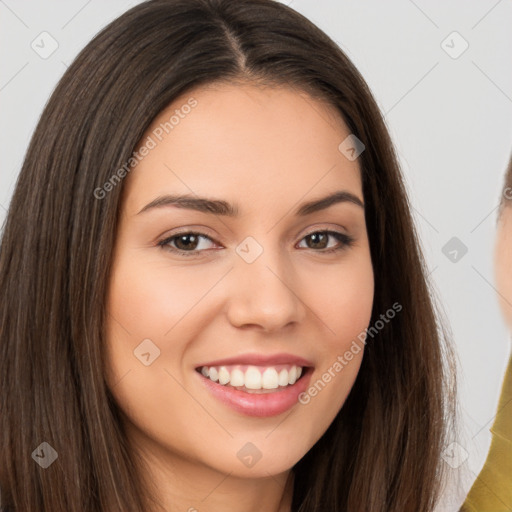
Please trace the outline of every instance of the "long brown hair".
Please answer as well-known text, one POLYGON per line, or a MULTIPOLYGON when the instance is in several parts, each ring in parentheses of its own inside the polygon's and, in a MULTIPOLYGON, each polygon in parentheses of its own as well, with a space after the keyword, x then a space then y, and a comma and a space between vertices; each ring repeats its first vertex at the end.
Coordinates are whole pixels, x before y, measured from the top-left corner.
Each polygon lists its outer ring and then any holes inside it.
POLYGON ((342 409, 323 436, 294 467, 293 512, 428 512, 437 503, 444 472, 441 453, 451 433, 455 388, 453 354, 434 305, 399 166, 386 126, 367 84, 339 47, 310 21, 287 6, 271 0, 149 0, 129 10, 96 35, 65 72, 45 108, 31 140, 9 208, 0 249, 0 378, 0 444, 1 448, 0 483, 5 510, 20 512, 144 511, 150 509, 151 498, 141 479, 140 465, 127 445, 118 408, 105 382, 104 337, 106 290, 110 273, 123 186, 122 181, 100 200, 94 195, 127 162, 154 118, 179 95, 203 84, 242 80, 293 87, 330 102, 339 112, 352 133, 364 143, 366 149, 360 156, 367 227, 375 278, 375 292, 371 325, 396 302, 403 308, 367 345, 358 377, 342 409), (45 441, 58 452, 58 458, 45 470, 30 455, 45 441))

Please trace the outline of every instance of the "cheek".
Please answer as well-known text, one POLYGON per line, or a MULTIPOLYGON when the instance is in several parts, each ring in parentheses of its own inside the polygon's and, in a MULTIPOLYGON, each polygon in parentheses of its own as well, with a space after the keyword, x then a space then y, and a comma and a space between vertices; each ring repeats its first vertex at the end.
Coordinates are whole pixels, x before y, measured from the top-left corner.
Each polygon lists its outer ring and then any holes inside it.
POLYGON ((316 368, 309 387, 299 400, 310 419, 302 424, 304 437, 313 443, 332 421, 343 405, 358 375, 364 352, 364 334, 370 323, 374 293, 374 276, 369 255, 363 255, 346 267, 341 266, 327 283, 311 288, 311 304, 317 305, 313 308, 319 315, 324 325, 324 336, 316 346, 321 353, 321 364, 316 368), (334 290, 332 283, 336 283, 334 290))
POLYGON ((499 229, 495 249, 495 276, 500 306, 508 327, 512 330, 512 236, 510 222, 507 227, 503 226, 499 229))
MULTIPOLYGON (((187 335, 183 326, 191 326, 186 322, 180 322, 197 302, 201 292, 186 282, 186 276, 179 272, 174 272, 170 280, 169 269, 162 268, 161 263, 137 260, 137 254, 127 251, 127 256, 119 258, 115 263, 109 289, 107 304, 106 333, 108 380, 120 403, 135 413, 142 403, 148 411, 153 398, 158 399, 159 390, 167 390, 175 396, 179 396, 180 388, 166 370, 173 374, 179 373, 179 366, 186 347, 187 335)), ((158 403, 153 409, 158 412, 158 403)))
POLYGON ((370 255, 361 254, 357 259, 335 269, 322 280, 317 282, 310 288, 311 306, 321 317, 329 334, 325 340, 325 348, 331 352, 344 349, 347 343, 360 334, 367 327, 370 320, 374 295, 374 278, 370 255))
POLYGON ((158 339, 169 338, 180 321, 190 314, 209 288, 214 284, 217 276, 198 271, 175 268, 171 268, 159 259, 138 258, 136 253, 131 254, 127 251, 127 256, 119 260, 114 269, 109 296, 109 313, 117 322, 115 329, 123 328, 125 336, 128 331, 133 339, 138 338, 142 339, 153 336, 158 339))

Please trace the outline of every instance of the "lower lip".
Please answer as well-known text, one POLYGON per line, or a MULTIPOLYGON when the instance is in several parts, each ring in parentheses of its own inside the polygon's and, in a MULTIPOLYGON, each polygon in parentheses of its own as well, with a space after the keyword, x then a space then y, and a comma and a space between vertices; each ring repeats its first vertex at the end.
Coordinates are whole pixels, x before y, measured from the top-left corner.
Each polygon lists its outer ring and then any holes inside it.
POLYGON ((284 413, 298 403, 298 396, 307 389, 311 378, 312 368, 303 369, 303 375, 296 383, 280 390, 269 393, 250 393, 238 390, 228 385, 222 385, 212 381, 208 378, 197 372, 201 380, 207 388, 216 398, 236 411, 249 416, 262 417, 269 417, 278 415, 284 413))

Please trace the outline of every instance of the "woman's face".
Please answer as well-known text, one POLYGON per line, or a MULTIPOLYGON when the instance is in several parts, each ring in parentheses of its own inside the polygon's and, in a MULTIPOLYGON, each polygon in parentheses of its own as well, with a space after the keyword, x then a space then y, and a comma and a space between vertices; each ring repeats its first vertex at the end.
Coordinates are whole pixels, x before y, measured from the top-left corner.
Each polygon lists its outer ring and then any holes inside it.
POLYGON ((508 326, 512 331, 512 273, 510 269, 512 258, 512 207, 508 203, 503 209, 498 225, 495 249, 495 276, 501 310, 508 326))
POLYGON ((172 467, 178 461, 244 477, 266 477, 287 471, 314 445, 339 412, 357 376, 363 354, 362 344, 353 344, 369 324, 374 292, 374 281, 365 221, 361 176, 357 159, 345 157, 338 147, 351 133, 335 112, 322 103, 292 89, 223 84, 199 89, 178 99, 156 119, 142 140, 148 150, 126 180, 107 303, 108 384, 124 416, 130 438, 146 455, 172 467), (171 197, 187 196, 188 202, 172 204, 171 197), (319 201, 338 192, 337 201, 319 201))

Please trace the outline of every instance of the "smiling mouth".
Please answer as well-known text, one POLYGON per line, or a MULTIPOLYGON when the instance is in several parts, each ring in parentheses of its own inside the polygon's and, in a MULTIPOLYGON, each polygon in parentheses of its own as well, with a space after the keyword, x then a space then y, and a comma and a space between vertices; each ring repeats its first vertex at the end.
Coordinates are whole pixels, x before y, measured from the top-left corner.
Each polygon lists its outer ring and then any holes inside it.
POLYGON ((271 366, 239 365, 203 366, 196 368, 197 372, 202 374, 206 378, 217 384, 249 393, 260 394, 279 392, 292 386, 313 368, 290 364, 280 364, 271 366))

